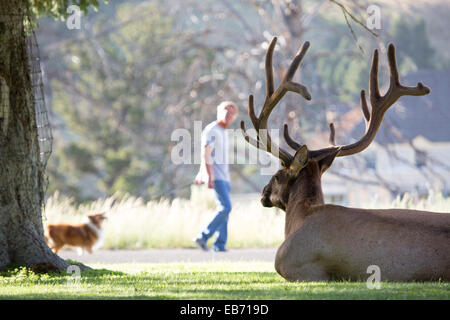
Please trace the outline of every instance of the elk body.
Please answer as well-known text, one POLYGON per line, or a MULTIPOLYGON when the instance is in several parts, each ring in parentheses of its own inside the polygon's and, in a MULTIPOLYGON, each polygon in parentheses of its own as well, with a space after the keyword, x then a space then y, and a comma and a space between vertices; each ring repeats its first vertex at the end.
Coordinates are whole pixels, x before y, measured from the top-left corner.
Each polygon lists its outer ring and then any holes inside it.
POLYGON ((330 124, 330 146, 319 150, 310 150, 304 145, 297 143, 290 137, 287 125, 284 125, 284 136, 288 145, 296 151, 294 156, 282 149, 273 142, 267 132, 268 116, 287 91, 296 92, 308 100, 312 98, 305 86, 292 82, 292 77, 300 64, 309 46, 307 41, 298 52, 279 87, 275 91, 273 82, 272 57, 276 41, 275 37, 270 44, 266 56, 266 74, 267 88, 266 99, 259 118, 255 113, 252 95, 249 99, 249 116, 257 132, 257 139, 250 137, 247 133, 243 122, 241 122, 242 131, 247 142, 280 158, 282 167, 272 178, 263 191, 261 202, 266 207, 278 207, 286 212, 285 229, 285 240, 278 249, 275 262, 276 271, 288 281, 326 281, 334 279, 360 280, 368 277, 367 270, 370 265, 379 266, 382 281, 405 281, 450 280, 450 214, 401 209, 373 210, 351 208, 335 205, 325 204, 321 186, 321 176, 331 165, 336 157, 348 156, 360 152, 369 146, 374 138, 386 111, 399 98, 405 95, 414 96, 427 95, 431 90, 420 83, 414 88, 400 85, 395 56, 395 48, 391 43, 388 48, 388 57, 390 73, 390 86, 385 95, 381 95, 378 88, 378 50, 374 51, 369 81, 370 111, 366 101, 364 89, 361 93, 361 103, 363 114, 366 120, 366 132, 360 140, 352 144, 337 146, 334 141, 334 125, 330 124))

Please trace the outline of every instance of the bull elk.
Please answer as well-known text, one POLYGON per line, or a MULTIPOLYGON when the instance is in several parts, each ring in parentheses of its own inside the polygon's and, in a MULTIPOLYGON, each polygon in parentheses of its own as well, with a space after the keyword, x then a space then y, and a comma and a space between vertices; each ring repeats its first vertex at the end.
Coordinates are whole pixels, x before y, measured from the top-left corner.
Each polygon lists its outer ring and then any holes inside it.
POLYGON ((274 89, 272 58, 276 42, 273 37, 266 54, 266 98, 260 115, 256 117, 252 94, 249 98, 249 117, 257 133, 256 138, 249 136, 242 120, 241 129, 247 142, 278 157, 282 167, 264 188, 261 201, 264 207, 277 207, 285 211, 285 240, 277 250, 274 269, 284 278, 290 281, 326 281, 336 279, 361 280, 368 277, 367 268, 372 265, 379 266, 382 280, 391 281, 407 281, 450 280, 450 214, 398 209, 378 210, 352 208, 324 203, 324 198, 321 186, 321 176, 332 164, 335 157, 347 156, 361 152, 373 141, 387 109, 402 96, 423 96, 431 90, 419 82, 415 88, 400 84, 396 61, 394 44, 389 44, 387 53, 390 73, 390 86, 385 94, 381 95, 378 86, 378 51, 374 50, 369 80, 370 111, 367 103, 364 90, 361 91, 361 108, 366 121, 366 132, 359 141, 346 145, 336 145, 334 141, 335 127, 330 123, 330 146, 319 150, 311 150, 293 140, 289 134, 288 125, 284 124, 284 137, 288 146, 295 150, 295 156, 277 146, 268 134, 267 127, 269 115, 287 91, 296 92, 309 101, 311 96, 307 88, 301 84, 291 81, 309 47, 309 42, 305 42, 293 60, 278 88, 274 89))

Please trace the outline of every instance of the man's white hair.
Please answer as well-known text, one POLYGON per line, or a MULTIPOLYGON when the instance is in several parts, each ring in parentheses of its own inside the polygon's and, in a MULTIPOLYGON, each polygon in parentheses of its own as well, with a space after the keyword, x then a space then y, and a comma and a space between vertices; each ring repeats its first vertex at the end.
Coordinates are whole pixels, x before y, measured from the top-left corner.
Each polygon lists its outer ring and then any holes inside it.
POLYGON ((217 107, 217 115, 218 115, 222 114, 222 112, 226 111, 226 107, 230 105, 231 106, 237 111, 238 110, 236 105, 231 101, 222 101, 217 107))

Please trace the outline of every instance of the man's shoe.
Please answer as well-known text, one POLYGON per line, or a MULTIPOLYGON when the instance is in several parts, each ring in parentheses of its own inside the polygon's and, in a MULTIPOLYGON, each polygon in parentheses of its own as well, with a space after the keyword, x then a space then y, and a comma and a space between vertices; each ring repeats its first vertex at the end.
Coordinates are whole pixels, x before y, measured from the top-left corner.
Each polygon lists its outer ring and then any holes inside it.
POLYGON ((229 251, 225 248, 224 247, 222 248, 215 246, 213 246, 213 250, 216 252, 226 252, 229 251))
POLYGON ((204 241, 204 240, 200 238, 196 238, 195 240, 194 238, 194 242, 198 245, 197 246, 204 251, 209 251, 209 249, 207 245, 206 241, 204 241))

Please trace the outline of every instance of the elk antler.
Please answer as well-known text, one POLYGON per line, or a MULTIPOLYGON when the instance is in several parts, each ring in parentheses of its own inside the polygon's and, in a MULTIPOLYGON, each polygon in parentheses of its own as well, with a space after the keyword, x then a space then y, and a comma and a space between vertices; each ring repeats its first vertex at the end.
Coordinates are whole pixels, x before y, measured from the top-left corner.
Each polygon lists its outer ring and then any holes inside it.
POLYGON ((272 58, 277 39, 275 36, 271 41, 267 50, 265 63, 266 73, 266 98, 259 117, 256 116, 254 108, 253 95, 249 95, 249 105, 248 112, 253 125, 257 133, 257 138, 256 140, 248 135, 245 128, 244 121, 241 121, 241 128, 246 141, 258 148, 262 149, 270 153, 279 158, 284 166, 288 166, 293 157, 289 153, 284 150, 279 148, 272 140, 267 131, 267 127, 268 119, 273 109, 286 93, 288 91, 296 92, 308 100, 311 100, 311 95, 306 87, 298 83, 292 82, 293 77, 309 47, 309 42, 305 42, 296 55, 278 88, 274 91, 274 85, 272 63, 272 58))
POLYGON ((387 110, 391 106, 402 96, 422 96, 430 93, 430 89, 419 82, 416 87, 408 87, 400 84, 395 53, 395 48, 393 44, 389 44, 388 49, 388 59, 390 74, 390 85, 388 90, 384 96, 381 96, 378 87, 378 51, 375 50, 373 57, 369 81, 369 89, 370 103, 372 107, 370 113, 368 108, 364 90, 361 91, 361 106, 366 122, 366 130, 364 136, 358 141, 352 144, 342 146, 341 150, 338 155, 340 157, 354 154, 360 152, 369 146, 373 140, 381 124, 384 115, 387 110))
MULTIPOLYGON (((388 59, 390 74, 390 85, 385 95, 381 96, 378 87, 378 50, 374 51, 369 81, 369 91, 371 110, 369 111, 365 95, 365 90, 361 90, 361 106, 366 125, 366 131, 362 138, 358 141, 349 145, 336 146, 334 142, 334 125, 330 123, 330 143, 332 146, 324 149, 308 151, 310 158, 319 158, 323 155, 328 153, 337 147, 341 148, 337 156, 339 157, 346 156, 358 153, 362 151, 368 147, 375 137, 383 119, 385 112, 402 96, 421 96, 430 93, 430 89, 419 82, 416 87, 410 87, 400 84, 395 54, 395 48, 393 44, 389 44, 388 49, 388 59)), ((295 149, 298 149, 299 144, 289 136, 287 124, 284 127, 284 135, 289 145, 295 149)))

